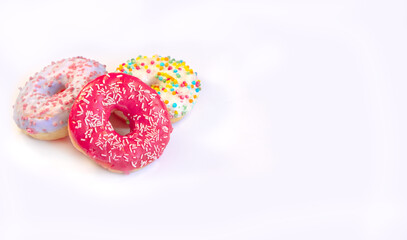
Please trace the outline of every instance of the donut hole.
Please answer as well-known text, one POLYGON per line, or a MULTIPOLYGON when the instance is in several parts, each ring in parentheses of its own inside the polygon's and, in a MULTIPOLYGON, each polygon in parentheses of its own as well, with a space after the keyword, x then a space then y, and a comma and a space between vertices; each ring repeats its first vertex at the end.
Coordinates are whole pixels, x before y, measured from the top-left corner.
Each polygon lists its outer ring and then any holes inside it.
POLYGON ((53 96, 58 94, 61 93, 66 90, 66 86, 62 84, 59 84, 59 85, 55 87, 50 89, 50 95, 53 96))
POLYGON ((66 87, 63 87, 57 91, 57 92, 53 95, 58 94, 66 90, 66 87))
POLYGON ((109 117, 109 121, 116 133, 122 136, 124 136, 130 133, 129 121, 125 114, 122 111, 118 110, 114 110, 116 111, 112 111, 109 117), (117 116, 119 115, 120 117, 117 116))

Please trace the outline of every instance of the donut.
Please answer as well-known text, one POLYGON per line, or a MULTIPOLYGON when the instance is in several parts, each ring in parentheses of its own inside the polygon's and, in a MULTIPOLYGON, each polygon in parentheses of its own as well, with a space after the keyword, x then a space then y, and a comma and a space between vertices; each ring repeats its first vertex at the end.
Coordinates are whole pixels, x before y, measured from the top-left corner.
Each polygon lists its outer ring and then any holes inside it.
POLYGON ((201 90, 201 81, 197 79, 197 73, 192 70, 183 60, 178 61, 170 57, 162 57, 155 54, 153 57, 139 56, 119 65, 116 71, 135 76, 137 77, 150 86, 159 94, 163 102, 165 103, 170 115, 172 123, 179 121, 192 109, 195 104, 201 90))
POLYGON ((42 140, 52 140, 62 138, 68 135, 67 124, 69 113, 74 100, 84 85, 97 77, 106 73, 105 66, 96 61, 80 57, 72 57, 74 58, 65 59, 55 62, 53 62, 28 80, 23 88, 20 88, 20 92, 16 100, 14 107, 14 119, 17 125, 23 132, 32 137, 42 140))
POLYGON ((103 167, 114 172, 127 173, 144 167, 160 157, 169 141, 172 128, 169 115, 164 104, 155 91, 136 77, 120 73, 110 73, 99 77, 85 86, 79 94, 73 105, 69 117, 68 130, 72 143, 78 150, 103 167), (123 136, 117 133, 109 121, 109 117, 114 110, 123 112, 129 123, 130 132, 123 136))

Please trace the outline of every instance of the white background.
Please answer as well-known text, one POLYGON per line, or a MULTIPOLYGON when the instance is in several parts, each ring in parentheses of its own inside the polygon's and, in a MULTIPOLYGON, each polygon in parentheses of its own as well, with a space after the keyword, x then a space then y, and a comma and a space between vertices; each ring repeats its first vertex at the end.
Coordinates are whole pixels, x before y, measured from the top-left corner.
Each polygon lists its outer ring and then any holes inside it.
POLYGON ((407 3, 403 1, 214 1, 110 1, 9 1, 0 0, 1 141, 0 180, 0 239, 178 239, 407 239, 407 178, 406 123, 407 3), (146 55, 159 54, 185 60, 198 74, 203 83, 201 95, 192 112, 174 127, 171 139, 162 157, 144 169, 129 175, 114 174, 102 169, 72 147, 69 139, 48 142, 35 140, 21 133, 12 120, 12 108, 19 88, 32 75, 53 61, 78 55, 98 60, 113 71, 118 64, 140 54, 146 55))

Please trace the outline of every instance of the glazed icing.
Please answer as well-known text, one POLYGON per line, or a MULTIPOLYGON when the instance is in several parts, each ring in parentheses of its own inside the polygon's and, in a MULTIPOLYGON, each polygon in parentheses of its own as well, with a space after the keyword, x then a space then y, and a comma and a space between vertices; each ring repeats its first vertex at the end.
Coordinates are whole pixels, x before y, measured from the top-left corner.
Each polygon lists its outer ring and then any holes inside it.
POLYGON ((84 85, 97 77, 106 73, 105 66, 96 61, 80 57, 72 57, 74 58, 64 59, 57 62, 53 62, 42 70, 29 79, 21 90, 14 106, 14 119, 18 127, 26 131, 31 134, 54 132, 66 127, 70 110, 74 100, 84 85))
POLYGON ((178 61, 170 57, 162 57, 155 54, 153 57, 139 56, 135 59, 128 60, 127 62, 122 64, 117 68, 117 72, 121 72, 132 75, 137 77, 150 86, 159 94, 162 100, 166 105, 172 119, 182 117, 190 111, 196 102, 201 88, 201 82, 197 78, 197 73, 192 70, 183 60, 178 61))
POLYGON ((72 108, 69 118, 69 134, 81 151, 101 165, 111 169, 127 173, 133 170, 141 168, 160 157, 169 141, 172 130, 169 115, 163 103, 156 92, 137 78, 126 74, 118 73, 110 73, 96 79, 85 86, 78 96, 72 108), (129 120, 130 133, 124 136, 117 134, 109 121, 110 113, 115 110, 121 110, 129 120))

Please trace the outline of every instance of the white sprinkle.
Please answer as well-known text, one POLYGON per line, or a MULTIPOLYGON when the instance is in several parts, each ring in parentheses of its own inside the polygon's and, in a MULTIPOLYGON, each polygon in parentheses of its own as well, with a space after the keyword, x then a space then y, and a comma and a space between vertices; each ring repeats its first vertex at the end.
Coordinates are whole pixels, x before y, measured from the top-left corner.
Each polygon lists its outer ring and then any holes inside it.
POLYGON ((135 168, 137 168, 137 162, 131 162, 132 166, 135 168))
POLYGON ((80 111, 79 110, 77 116, 81 116, 83 113, 83 107, 82 109, 81 105, 79 105, 80 111))

